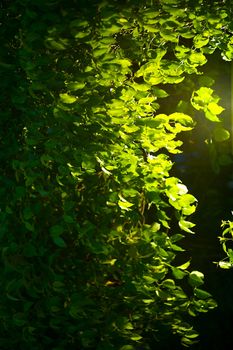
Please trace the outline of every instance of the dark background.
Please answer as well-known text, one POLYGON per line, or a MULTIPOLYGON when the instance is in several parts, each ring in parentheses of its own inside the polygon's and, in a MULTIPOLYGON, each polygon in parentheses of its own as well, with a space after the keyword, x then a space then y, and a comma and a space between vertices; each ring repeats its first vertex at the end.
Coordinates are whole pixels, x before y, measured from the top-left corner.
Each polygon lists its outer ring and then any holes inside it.
MULTIPOLYGON (((233 220, 231 212, 233 209, 233 166, 230 160, 232 157, 232 135, 230 140, 226 141, 222 144, 216 144, 217 154, 217 158, 213 161, 205 140, 206 135, 200 123, 190 136, 192 140, 184 140, 184 153, 181 158, 174 159, 174 175, 180 178, 190 191, 198 200, 198 205, 196 213, 192 216, 191 221, 196 222, 195 235, 191 235, 184 240, 183 246, 185 247, 187 256, 192 258, 192 268, 199 270, 205 274, 205 289, 211 293, 219 305, 216 309, 193 319, 195 327, 200 333, 200 342, 190 348, 197 350, 212 349, 212 350, 227 349, 231 349, 233 336, 232 328, 233 324, 233 270, 223 270, 219 266, 213 262, 217 262, 225 257, 218 238, 221 234, 221 220, 233 220), (216 167, 213 163, 218 161, 218 157, 225 153, 229 157, 229 164, 221 165, 216 167)), ((218 53, 208 58, 208 62, 204 70, 204 74, 211 76, 215 79, 215 83, 212 87, 221 98, 219 104, 226 109, 222 114, 224 125, 228 130, 231 130, 231 63, 223 61, 218 53)), ((180 349, 179 344, 176 349, 180 349)))

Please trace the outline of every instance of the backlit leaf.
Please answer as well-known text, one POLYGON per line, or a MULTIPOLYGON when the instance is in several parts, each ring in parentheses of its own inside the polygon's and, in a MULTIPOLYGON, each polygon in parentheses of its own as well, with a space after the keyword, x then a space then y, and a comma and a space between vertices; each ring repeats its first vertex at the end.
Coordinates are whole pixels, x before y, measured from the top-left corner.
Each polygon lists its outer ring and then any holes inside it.
POLYGON ((210 102, 207 107, 209 111, 213 114, 217 115, 223 112, 224 110, 224 108, 220 106, 216 103, 214 102, 210 102))
POLYGON ((181 269, 182 270, 186 270, 190 265, 190 260, 188 261, 187 262, 183 264, 178 266, 177 268, 181 269))
POLYGON ((124 202, 119 200, 118 203, 119 207, 124 210, 131 210, 128 208, 130 208, 135 204, 125 201, 124 202))
POLYGON ((213 132, 213 138, 214 136, 215 141, 220 142, 222 142, 228 140, 230 137, 230 132, 227 130, 221 127, 217 128, 215 128, 213 132))
POLYGON ((192 271, 189 275, 189 284, 194 287, 197 287, 203 284, 204 282, 204 277, 203 273, 202 273, 198 271, 192 271))
POLYGON ((179 226, 182 230, 187 232, 190 233, 195 233, 190 229, 195 226, 195 224, 191 222, 181 219, 179 222, 179 226))
POLYGON ((62 102, 66 104, 71 104, 73 103, 77 100, 75 96, 70 95, 67 93, 62 93, 59 95, 62 102))

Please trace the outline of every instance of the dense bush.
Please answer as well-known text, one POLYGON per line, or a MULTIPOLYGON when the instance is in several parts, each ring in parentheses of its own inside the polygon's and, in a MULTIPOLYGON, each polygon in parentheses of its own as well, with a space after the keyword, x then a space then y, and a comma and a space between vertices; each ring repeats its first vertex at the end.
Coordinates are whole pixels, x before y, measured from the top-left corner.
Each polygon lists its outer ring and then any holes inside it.
POLYGON ((179 335, 183 345, 190 345, 198 334, 192 327, 191 318, 217 306, 210 294, 202 289, 204 275, 200 272, 189 268, 190 262, 181 257, 183 249, 178 243, 186 234, 192 234, 194 225, 188 217, 196 210, 197 201, 184 184, 171 174, 173 156, 181 152, 183 133, 188 134, 197 123, 195 110, 203 112, 201 123, 209 125, 211 145, 229 139, 229 132, 223 128, 220 115, 223 110, 212 88, 213 80, 201 74, 201 67, 206 64, 208 55, 220 48, 224 59, 231 60, 233 53, 230 16, 226 6, 190 1, 129 1, 123 2, 42 1, 19 0, 1 4, 1 36, 2 40, 0 70, 3 77, 0 84, 2 109, 0 138, 1 146, 1 247, 0 348, 5 349, 82 349, 111 350, 150 349, 150 344, 161 340, 164 329, 179 335))

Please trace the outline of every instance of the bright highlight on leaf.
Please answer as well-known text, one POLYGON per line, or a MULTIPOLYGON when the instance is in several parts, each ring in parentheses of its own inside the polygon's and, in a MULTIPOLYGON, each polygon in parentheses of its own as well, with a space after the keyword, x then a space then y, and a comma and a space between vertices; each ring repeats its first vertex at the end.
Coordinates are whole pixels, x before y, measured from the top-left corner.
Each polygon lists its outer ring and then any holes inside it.
POLYGON ((129 210, 129 208, 133 206, 133 204, 128 202, 126 202, 118 201, 118 204, 121 209, 125 210, 129 210))
POLYGON ((59 95, 62 102, 66 104, 71 104, 73 103, 77 100, 75 96, 70 95, 67 93, 62 93, 59 95))

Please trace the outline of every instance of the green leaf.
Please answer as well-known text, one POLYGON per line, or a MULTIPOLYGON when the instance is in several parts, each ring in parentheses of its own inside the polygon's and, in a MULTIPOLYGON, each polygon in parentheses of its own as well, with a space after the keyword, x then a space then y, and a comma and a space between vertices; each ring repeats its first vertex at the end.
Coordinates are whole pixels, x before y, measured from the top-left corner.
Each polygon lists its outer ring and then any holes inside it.
POLYGON ((67 93, 63 93, 59 94, 61 101, 66 104, 71 104, 75 102, 77 100, 75 96, 70 95, 67 93))
POLYGON ((204 283, 203 278, 204 280, 204 274, 198 271, 192 271, 189 275, 189 284, 194 287, 197 287, 203 284, 204 283))
POLYGON ((178 33, 174 32, 174 30, 170 29, 163 28, 159 33, 160 33, 161 37, 167 41, 172 41, 170 42, 178 43, 178 33))
MULTIPOLYGON (((75 90, 83 89, 85 87, 85 83, 83 82, 72 82, 67 84, 67 88, 72 91, 77 91, 75 90)), ((76 101, 76 98, 75 99, 76 101)))
POLYGON ((174 280, 170 279, 167 279, 163 281, 162 286, 169 289, 174 289, 176 286, 174 280))
POLYGON ((181 279, 182 279, 188 274, 177 267, 171 267, 172 273, 175 278, 180 280, 181 279))
POLYGON ((137 91, 147 91, 152 87, 148 84, 142 84, 136 83, 134 82, 131 86, 137 91))
POLYGON ((221 261, 218 263, 219 267, 220 267, 224 269, 229 269, 233 267, 233 264, 231 262, 221 261))
POLYGON ((179 222, 179 227, 184 231, 190 233, 194 233, 190 228, 194 227, 195 225, 194 223, 181 219, 179 222))
POLYGON ((183 264, 178 266, 177 268, 181 269, 182 270, 186 270, 190 265, 190 260, 188 261, 187 262, 183 264))
POLYGON ((202 109, 203 110, 209 103, 213 101, 213 99, 212 95, 213 91, 211 88, 206 87, 202 87, 198 90, 193 92, 191 100, 191 102, 195 109, 200 110, 202 109))
POLYGON ((50 231, 51 237, 53 241, 58 247, 65 248, 66 246, 66 244, 63 238, 60 237, 60 235, 64 232, 64 228, 61 226, 59 225, 55 225, 51 227, 50 231))
POLYGON ((193 41, 194 39, 194 45, 196 48, 200 48, 207 45, 209 41, 209 37, 205 37, 201 34, 197 34, 194 38, 193 41))
POLYGON ((56 235, 58 236, 64 232, 64 228, 62 226, 58 225, 55 225, 51 227, 50 230, 51 235, 56 235))
POLYGON ((21 327, 25 325, 26 321, 24 313, 21 313, 19 312, 13 315, 13 323, 17 326, 21 327))
POLYGON ((184 238, 185 236, 181 234, 175 234, 171 236, 170 239, 172 243, 176 242, 184 238))
POLYGON ((154 86, 150 89, 152 90, 154 95, 159 98, 165 98, 170 95, 165 91, 165 90, 157 88, 157 87, 154 86))
POLYGON ((138 341, 142 339, 142 336, 138 334, 134 334, 129 338, 134 341, 138 341))
POLYGON ((228 140, 230 137, 230 132, 222 127, 216 127, 213 132, 213 136, 215 141, 220 142, 222 142, 228 140))
POLYGON ((194 294, 197 298, 204 299, 211 298, 212 296, 212 295, 204 290, 198 288, 194 288, 194 294))
POLYGON ((175 112, 175 113, 170 114, 169 117, 170 120, 173 120, 180 123, 181 124, 185 126, 189 126, 190 127, 194 126, 193 118, 188 115, 184 113, 175 112))
POLYGON ((137 126, 133 124, 134 125, 130 125, 124 124, 122 127, 126 133, 133 133, 139 130, 141 129, 137 126))
POLYGON ((181 247, 175 244, 171 244, 170 247, 172 249, 175 251, 184 251, 186 250, 181 247))
POLYGON ((155 280, 153 277, 146 275, 143 276, 143 277, 147 283, 151 284, 156 282, 156 278, 155 280))
POLYGON ((206 110, 205 113, 205 117, 209 120, 213 122, 220 122, 220 120, 216 115, 212 113, 208 110, 206 110))
POLYGON ((196 52, 194 52, 189 55, 189 59, 192 64, 203 65, 207 62, 207 60, 205 56, 202 53, 198 52, 200 53, 196 52))
POLYGON ((52 239, 53 241, 58 247, 63 248, 67 247, 67 246, 63 238, 55 236, 52 236, 52 239))
POLYGON ((61 51, 66 49, 67 40, 66 42, 65 39, 60 39, 60 41, 56 41, 52 38, 48 38, 46 41, 47 46, 51 49, 57 50, 61 51))
POLYGON ((123 201, 119 200, 118 203, 119 207, 124 210, 128 210, 127 211, 131 209, 128 209, 134 205, 134 204, 127 201, 123 201))
POLYGON ((142 299, 142 300, 144 303, 149 305, 150 304, 154 303, 156 301, 153 299, 142 299))
POLYGON ((213 114, 217 115, 223 112, 224 110, 224 108, 220 106, 216 103, 214 102, 210 102, 207 107, 209 111, 213 114))
POLYGON ((185 337, 192 339, 196 338, 200 335, 194 330, 189 330, 185 332, 185 337))

